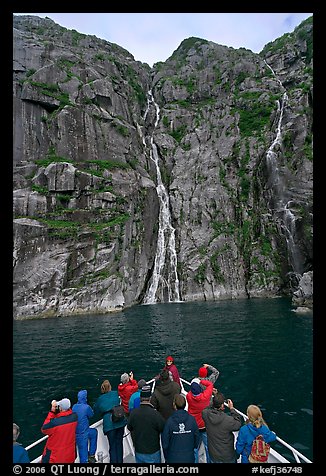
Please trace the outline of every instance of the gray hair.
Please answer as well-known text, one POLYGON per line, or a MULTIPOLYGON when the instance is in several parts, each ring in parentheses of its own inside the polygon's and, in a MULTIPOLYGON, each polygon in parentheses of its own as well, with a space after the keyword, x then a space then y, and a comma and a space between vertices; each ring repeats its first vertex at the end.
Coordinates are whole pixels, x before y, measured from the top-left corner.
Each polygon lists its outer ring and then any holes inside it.
POLYGON ((13 424, 13 439, 15 442, 18 438, 20 433, 20 429, 18 425, 14 423, 13 424))

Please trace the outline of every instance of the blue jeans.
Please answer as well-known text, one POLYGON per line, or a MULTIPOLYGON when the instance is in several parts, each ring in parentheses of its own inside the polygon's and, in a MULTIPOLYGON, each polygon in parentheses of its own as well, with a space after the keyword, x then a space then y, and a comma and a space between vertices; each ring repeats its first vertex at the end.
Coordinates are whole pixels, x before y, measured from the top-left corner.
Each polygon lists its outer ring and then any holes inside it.
POLYGON ((110 463, 123 463, 123 444, 124 426, 122 427, 110 430, 109 431, 105 433, 108 439, 109 443, 109 447, 110 463))
POLYGON ((161 463, 161 452, 160 450, 156 452, 151 454, 144 454, 136 452, 135 453, 135 457, 136 463, 161 463))
POLYGON ((81 434, 76 434, 76 442, 78 449, 80 463, 88 463, 88 455, 95 455, 97 446, 97 440, 98 436, 97 429, 94 428, 90 428, 81 434), (89 450, 88 447, 88 442, 89 444, 89 450))
POLYGON ((207 431, 204 432, 199 432, 200 436, 200 441, 197 449, 194 450, 195 459, 195 463, 198 463, 199 461, 199 448, 202 442, 203 442, 204 447, 206 456, 206 462, 209 463, 211 462, 208 450, 207 431))

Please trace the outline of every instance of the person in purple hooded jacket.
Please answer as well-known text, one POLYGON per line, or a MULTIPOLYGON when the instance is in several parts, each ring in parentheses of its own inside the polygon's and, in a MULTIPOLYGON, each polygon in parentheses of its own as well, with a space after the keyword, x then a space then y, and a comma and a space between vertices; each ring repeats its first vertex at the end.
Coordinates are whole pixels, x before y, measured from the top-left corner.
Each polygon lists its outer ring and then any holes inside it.
POLYGON ((97 446, 97 440, 98 436, 97 429, 89 427, 89 419, 94 416, 94 411, 87 402, 87 390, 80 390, 77 396, 78 402, 72 406, 72 411, 76 413, 78 417, 78 423, 76 429, 76 442, 78 449, 80 463, 95 463, 96 461, 95 455, 97 446))

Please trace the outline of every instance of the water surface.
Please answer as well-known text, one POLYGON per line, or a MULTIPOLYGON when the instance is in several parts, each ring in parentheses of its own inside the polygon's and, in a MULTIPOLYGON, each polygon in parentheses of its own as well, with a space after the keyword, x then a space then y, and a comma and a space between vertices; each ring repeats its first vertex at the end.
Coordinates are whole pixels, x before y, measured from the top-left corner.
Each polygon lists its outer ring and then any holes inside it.
POLYGON ((150 379, 161 370, 167 355, 173 355, 181 376, 188 380, 195 376, 202 363, 210 363, 219 369, 220 375, 215 385, 227 398, 231 398, 237 408, 245 413, 247 406, 253 403, 259 405, 268 424, 278 435, 309 458, 313 460, 312 353, 313 320, 311 314, 300 315, 292 311, 291 302, 285 298, 186 303, 176 303, 136 306, 118 313, 17 321, 13 324, 14 370, 14 398, 13 407, 14 421, 22 427, 20 442, 26 446, 42 436, 40 429, 50 407, 51 400, 67 397, 75 404, 78 391, 84 388, 88 390, 89 402, 92 406, 100 393, 100 383, 108 377, 115 389, 118 384, 121 373, 133 370, 137 380, 141 378, 150 379))

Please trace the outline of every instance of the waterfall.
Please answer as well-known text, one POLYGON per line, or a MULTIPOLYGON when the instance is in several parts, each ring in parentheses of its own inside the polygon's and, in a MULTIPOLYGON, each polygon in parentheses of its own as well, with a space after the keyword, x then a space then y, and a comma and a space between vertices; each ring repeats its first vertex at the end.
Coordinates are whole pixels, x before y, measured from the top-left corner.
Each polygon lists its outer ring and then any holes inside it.
MULTIPOLYGON (((277 102, 278 109, 277 114, 278 119, 276 136, 269 148, 266 155, 266 160, 269 177, 267 185, 271 192, 271 198, 273 205, 273 212, 277 217, 277 221, 280 225, 280 229, 285 237, 288 253, 289 265, 295 273, 303 273, 299 250, 294 239, 296 228, 295 226, 296 218, 294 214, 290 209, 291 201, 288 201, 288 191, 283 176, 280 171, 277 160, 277 152, 281 149, 282 141, 282 123, 284 110, 288 100, 287 92, 283 92, 282 101, 277 102)), ((283 90, 283 85, 269 64, 265 61, 266 64, 283 90)))
MULTIPOLYGON (((145 120, 151 106, 155 106, 156 118, 153 132, 150 139, 150 159, 154 162, 156 171, 157 183, 156 189, 160 205, 159 214, 159 223, 157 245, 156 253, 153 272, 150 284, 145 294, 143 304, 152 304, 159 301, 175 302, 180 301, 179 282, 177 271, 177 256, 175 246, 175 230, 171 223, 170 203, 168 194, 162 180, 159 164, 159 158, 157 148, 154 142, 154 131, 158 124, 160 117, 160 110, 158 105, 155 101, 151 89, 148 93, 147 107, 143 119, 145 120)), ((144 146, 146 144, 145 138, 143 139, 144 146)))

